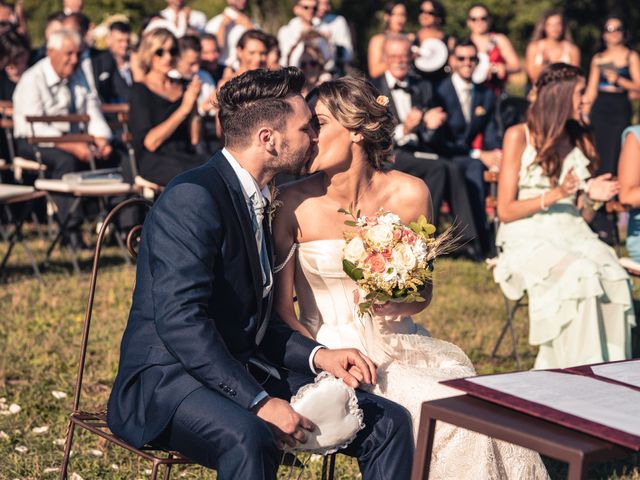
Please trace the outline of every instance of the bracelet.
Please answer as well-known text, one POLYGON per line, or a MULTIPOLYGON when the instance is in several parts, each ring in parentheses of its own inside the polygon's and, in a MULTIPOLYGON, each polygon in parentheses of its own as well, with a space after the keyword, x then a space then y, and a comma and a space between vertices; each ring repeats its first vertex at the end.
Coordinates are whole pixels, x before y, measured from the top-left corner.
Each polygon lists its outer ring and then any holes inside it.
POLYGON ((540 207, 542 211, 547 211, 549 210, 549 206, 545 206, 545 202, 544 202, 546 191, 543 191, 540 198, 540 207))

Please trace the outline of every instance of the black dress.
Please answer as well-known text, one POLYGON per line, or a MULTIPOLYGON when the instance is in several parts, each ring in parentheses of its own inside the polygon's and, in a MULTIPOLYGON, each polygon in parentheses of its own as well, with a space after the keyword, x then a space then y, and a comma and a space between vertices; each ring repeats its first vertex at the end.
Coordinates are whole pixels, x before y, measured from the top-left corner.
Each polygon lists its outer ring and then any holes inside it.
POLYGON ((163 122, 177 110, 182 102, 181 98, 173 102, 153 92, 142 83, 134 83, 131 90, 130 111, 130 124, 135 152, 140 173, 142 177, 150 181, 164 186, 175 176, 185 171, 207 162, 207 156, 196 154, 195 147, 191 144, 190 125, 190 117, 186 118, 164 142, 153 152, 147 150, 144 145, 144 139, 150 130, 163 122))

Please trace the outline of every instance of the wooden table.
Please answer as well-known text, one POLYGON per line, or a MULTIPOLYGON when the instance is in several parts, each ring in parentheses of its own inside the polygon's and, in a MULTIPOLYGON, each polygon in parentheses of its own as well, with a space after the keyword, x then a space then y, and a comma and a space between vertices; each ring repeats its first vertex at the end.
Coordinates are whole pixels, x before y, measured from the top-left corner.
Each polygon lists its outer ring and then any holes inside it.
POLYGON ((467 395, 463 395, 423 403, 417 444, 412 471, 412 480, 428 480, 436 421, 442 421, 531 449, 545 455, 569 463, 568 480, 581 480, 586 478, 587 466, 591 463, 624 457, 633 451, 589 435, 467 395))

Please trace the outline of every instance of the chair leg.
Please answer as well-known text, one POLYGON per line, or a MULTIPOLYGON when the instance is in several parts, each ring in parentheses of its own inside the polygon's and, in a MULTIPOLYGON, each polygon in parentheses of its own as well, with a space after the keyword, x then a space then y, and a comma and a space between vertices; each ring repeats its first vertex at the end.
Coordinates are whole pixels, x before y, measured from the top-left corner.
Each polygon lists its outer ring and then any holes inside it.
MULTIPOLYGON (((170 464, 166 464, 165 472, 164 473, 163 480, 169 480, 171 472, 172 466, 172 464, 168 463, 170 464)), ((169 459, 172 459, 174 455, 170 454, 168 456, 169 459)))
POLYGON ((336 453, 329 455, 325 455, 323 458, 321 477, 322 480, 334 480, 335 460, 336 453))
POLYGON ((159 468, 160 464, 156 461, 154 461, 153 464, 152 471, 150 479, 153 480, 157 480, 157 477, 159 472, 159 468))
POLYGON ((511 311, 507 297, 503 296, 504 301, 505 305, 505 312, 507 318, 504 323, 500 334, 491 354, 492 358, 495 358, 498 350, 509 327, 512 319, 511 315, 511 311))
POLYGON ((63 462, 61 466, 61 470, 59 480, 67 480, 67 473, 70 455, 73 438, 74 433, 75 425, 70 419, 67 430, 67 434, 65 442, 63 462))

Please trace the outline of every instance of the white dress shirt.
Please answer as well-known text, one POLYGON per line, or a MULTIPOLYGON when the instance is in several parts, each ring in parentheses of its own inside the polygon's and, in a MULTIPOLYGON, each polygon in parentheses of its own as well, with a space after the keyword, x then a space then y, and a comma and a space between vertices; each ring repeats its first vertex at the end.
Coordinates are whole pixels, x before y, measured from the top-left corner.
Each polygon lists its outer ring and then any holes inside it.
POLYGON ((185 10, 180 10, 178 13, 178 17, 176 20, 176 11, 173 9, 168 7, 161 11, 160 15, 169 21, 174 27, 174 31, 177 37, 181 37, 185 35, 189 27, 199 32, 203 32, 207 21, 206 15, 202 12, 197 10, 190 10, 188 21, 187 20, 185 10))
MULTIPOLYGON (((247 208, 250 209, 249 202, 252 196, 257 193, 253 198, 258 198, 264 207, 265 200, 271 202, 271 197, 270 192, 267 186, 260 189, 258 184, 248 171, 244 169, 227 149, 223 147, 222 152, 234 171, 240 183, 243 194, 247 203, 247 208)), ((313 358, 318 350, 326 347, 320 346, 316 346, 312 351, 309 357, 309 365, 311 370, 314 374, 318 373, 315 368, 313 362, 313 358)), ((261 393, 255 399, 250 408, 254 406, 267 396, 261 393)), ((265 297, 270 291, 273 282, 271 281, 267 288, 262 292, 265 297)), ((261 222, 258 222, 258 228, 262 229, 261 222)), ((259 253, 261 245, 257 245, 259 253)), ((272 279, 272 274, 270 271, 269 274, 272 279)), ((254 214, 249 210, 250 215, 254 214)))
MULTIPOLYGON (((298 66, 300 58, 304 49, 304 44, 300 40, 303 34, 309 30, 299 17, 294 17, 285 25, 278 30, 277 36, 279 47, 281 52, 280 63, 282 67, 291 66, 298 66)), ((320 50, 325 60, 329 61, 325 65, 326 70, 332 68, 333 62, 333 57, 329 42, 323 38, 312 39, 313 45, 320 50)))
MULTIPOLYGON (((110 138, 112 133, 100 109, 100 103, 96 95, 92 93, 90 88, 81 70, 77 69, 69 79, 64 80, 59 77, 53 68, 49 57, 45 57, 24 72, 14 91, 13 98, 14 112, 13 116, 14 124, 14 137, 19 138, 25 138, 32 135, 30 124, 26 122, 25 117, 29 115, 65 115, 71 113, 88 114, 90 118, 87 128, 87 133, 96 137, 110 138)), ((58 136, 71 131, 70 123, 34 123, 34 132, 36 136, 58 136)))
POLYGON ((354 54, 351 33, 347 21, 343 16, 330 13, 320 19, 314 18, 314 25, 315 29, 327 37, 332 48, 334 59, 337 47, 343 47, 344 51, 343 61, 348 62, 352 61, 354 54))
POLYGON ((452 82, 461 106, 464 117, 467 123, 469 123, 471 118, 472 99, 473 89, 473 82, 464 80, 457 73, 453 73, 451 77, 452 82))
POLYGON ((416 133, 411 133, 405 134, 403 124, 412 109, 412 101, 410 93, 400 89, 393 89, 397 85, 406 89, 409 85, 408 80, 398 80, 387 70, 384 75, 387 84, 391 92, 391 94, 400 122, 396 127, 394 131, 394 140, 397 146, 417 145, 418 141, 418 137, 416 133))
MULTIPOLYGON (((238 41, 245 32, 247 28, 237 23, 233 22, 227 29, 226 38, 226 42, 220 52, 219 61, 222 64, 226 66, 233 66, 237 59, 236 48, 238 41)), ((206 25, 204 29, 206 32, 211 34, 216 35, 223 19, 223 14, 219 14, 211 19, 206 25)), ((253 21, 254 28, 259 28, 258 24, 253 21)))

